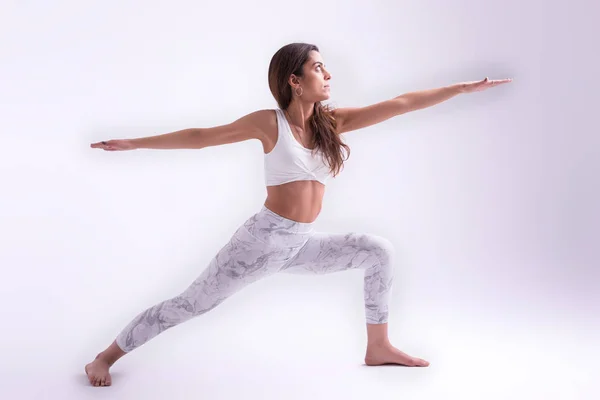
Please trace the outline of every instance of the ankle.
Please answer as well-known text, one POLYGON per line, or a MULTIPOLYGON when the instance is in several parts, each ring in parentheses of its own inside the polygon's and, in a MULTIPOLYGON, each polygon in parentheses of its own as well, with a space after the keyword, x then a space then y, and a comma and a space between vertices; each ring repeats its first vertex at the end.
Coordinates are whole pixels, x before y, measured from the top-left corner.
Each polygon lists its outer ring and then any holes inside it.
POLYGON ((376 339, 371 339, 367 341, 367 347, 371 348, 372 347, 386 347, 391 346, 391 343, 388 338, 380 338, 376 339))
POLYGON ((105 352, 102 352, 98 354, 95 359, 100 361, 105 362, 109 365, 109 367, 113 365, 114 364, 116 360, 112 359, 105 354, 105 352))
POLYGON ((388 333, 388 323, 377 324, 373 324, 367 323, 367 341, 369 347, 382 347, 390 345, 388 333))

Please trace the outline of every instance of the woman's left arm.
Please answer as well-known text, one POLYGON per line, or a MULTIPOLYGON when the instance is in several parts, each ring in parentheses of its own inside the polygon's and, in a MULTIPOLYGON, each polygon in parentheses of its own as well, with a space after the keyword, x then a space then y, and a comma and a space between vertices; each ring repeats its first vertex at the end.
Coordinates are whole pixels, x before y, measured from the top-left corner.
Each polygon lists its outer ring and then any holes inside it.
POLYGON ((480 81, 463 82, 439 88, 430 89, 405 93, 392 99, 381 102, 364 107, 353 107, 339 108, 334 110, 334 115, 338 125, 338 134, 364 128, 379 123, 396 116, 409 112, 430 107, 445 101, 459 94, 479 91, 513 81, 512 79, 490 80, 487 77, 480 81))

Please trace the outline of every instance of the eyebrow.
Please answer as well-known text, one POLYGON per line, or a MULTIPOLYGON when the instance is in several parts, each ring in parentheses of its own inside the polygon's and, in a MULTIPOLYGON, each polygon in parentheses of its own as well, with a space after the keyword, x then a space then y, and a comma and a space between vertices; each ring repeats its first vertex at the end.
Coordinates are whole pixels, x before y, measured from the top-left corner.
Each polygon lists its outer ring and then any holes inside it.
POLYGON ((313 65, 318 64, 322 64, 320 65, 324 66, 326 65, 321 62, 317 61, 318 62, 313 63, 313 65))

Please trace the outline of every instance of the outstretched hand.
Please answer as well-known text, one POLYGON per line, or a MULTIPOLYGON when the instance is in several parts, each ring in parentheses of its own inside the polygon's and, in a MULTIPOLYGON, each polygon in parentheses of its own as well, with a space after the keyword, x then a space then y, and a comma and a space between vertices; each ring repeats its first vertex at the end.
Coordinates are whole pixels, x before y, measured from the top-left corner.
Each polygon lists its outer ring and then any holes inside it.
POLYGON ((108 151, 117 151, 132 150, 137 148, 133 145, 130 140, 109 140, 91 144, 90 148, 97 148, 102 149, 108 151))
POLYGON ((487 77, 480 81, 463 82, 461 89, 462 93, 468 93, 485 90, 489 88, 498 86, 507 83, 512 82, 512 78, 496 80, 491 80, 487 77))

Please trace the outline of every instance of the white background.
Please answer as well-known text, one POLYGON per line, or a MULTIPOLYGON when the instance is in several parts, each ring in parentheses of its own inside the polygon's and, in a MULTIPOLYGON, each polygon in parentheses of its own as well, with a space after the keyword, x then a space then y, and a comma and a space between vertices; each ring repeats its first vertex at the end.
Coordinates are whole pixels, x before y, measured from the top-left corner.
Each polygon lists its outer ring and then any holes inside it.
POLYGON ((600 306, 598 261, 599 211, 598 60, 593 40, 598 34, 593 2, 550 3, 538 1, 336 1, 174 2, 140 1, 78 2, 4 1, 0 7, 0 241, 0 264, 2 271, 0 364, 3 380, 0 397, 27 399, 145 398, 280 399, 450 398, 471 399, 539 398, 552 399, 596 399, 591 376, 599 351, 600 306), (257 140, 198 150, 142 150, 110 153, 88 147, 91 142, 156 135, 186 128, 223 125, 257 109, 278 107, 267 88, 267 70, 271 56, 283 45, 297 41, 317 44, 332 76, 331 103, 339 107, 367 105, 409 92, 471 80, 513 78, 513 83, 479 93, 463 94, 444 103, 343 135, 352 152, 341 175, 330 181, 316 229, 330 232, 363 231, 385 236, 393 242, 399 253, 390 317, 390 339, 397 348, 431 362, 430 368, 366 367, 363 362, 366 339, 362 293, 362 270, 321 276, 277 275, 251 285, 211 312, 165 332, 115 364, 111 388, 89 387, 83 369, 138 312, 185 289, 244 220, 259 210, 265 199, 262 147, 257 140))

